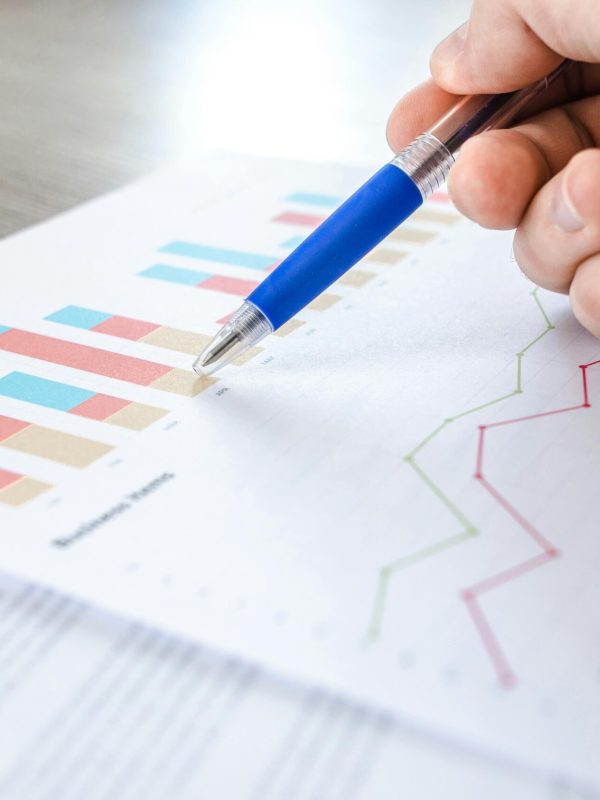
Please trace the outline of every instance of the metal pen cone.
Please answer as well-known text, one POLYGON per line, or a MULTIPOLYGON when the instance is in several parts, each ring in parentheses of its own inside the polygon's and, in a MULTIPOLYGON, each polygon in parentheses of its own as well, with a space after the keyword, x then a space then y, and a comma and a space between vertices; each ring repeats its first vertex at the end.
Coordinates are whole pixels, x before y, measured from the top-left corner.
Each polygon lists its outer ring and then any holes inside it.
POLYGON ((222 340, 211 345, 201 357, 201 366, 204 367, 209 366, 213 364, 232 349, 241 339, 241 336, 236 332, 231 332, 222 340))
POLYGON ((247 301, 243 305, 224 325, 192 365, 193 370, 201 376, 212 373, 237 360, 241 355, 267 335, 273 331, 273 326, 260 310, 247 301))

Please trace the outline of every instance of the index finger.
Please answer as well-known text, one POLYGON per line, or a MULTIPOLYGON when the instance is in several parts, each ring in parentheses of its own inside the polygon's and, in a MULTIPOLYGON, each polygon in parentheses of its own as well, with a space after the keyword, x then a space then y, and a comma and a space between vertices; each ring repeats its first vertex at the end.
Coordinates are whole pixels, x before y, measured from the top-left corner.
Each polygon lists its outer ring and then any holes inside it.
POLYGON ((542 0, 474 0, 469 20, 435 48, 431 61, 432 74, 438 84, 450 91, 460 93, 478 93, 505 92, 521 88, 548 74, 564 58, 591 63, 600 63, 600 16, 598 12, 598 0, 555 0, 549 2, 542 0))
MULTIPOLYGON (((417 136, 426 131, 457 102, 458 96, 447 92, 430 79, 409 92, 396 104, 388 121, 387 130, 388 143, 394 152, 398 152, 417 136)), ((600 92, 600 64, 583 64, 575 63, 545 92, 534 100, 531 104, 514 122, 521 122, 549 108, 578 100, 600 92)))

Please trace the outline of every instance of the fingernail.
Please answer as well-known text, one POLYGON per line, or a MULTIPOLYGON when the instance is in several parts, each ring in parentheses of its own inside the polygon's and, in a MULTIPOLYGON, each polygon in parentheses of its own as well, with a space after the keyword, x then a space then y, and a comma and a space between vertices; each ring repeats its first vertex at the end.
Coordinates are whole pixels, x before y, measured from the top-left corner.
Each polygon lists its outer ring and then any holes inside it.
POLYGON ((551 206, 551 217, 555 225, 563 231, 568 233, 580 231, 585 227, 585 222, 578 213, 569 195, 567 185, 567 174, 565 174, 562 179, 558 188, 554 195, 551 206))
POLYGON ((458 55, 463 51, 466 39, 468 23, 465 22, 445 39, 436 46, 434 53, 435 61, 449 63, 455 60, 458 55))

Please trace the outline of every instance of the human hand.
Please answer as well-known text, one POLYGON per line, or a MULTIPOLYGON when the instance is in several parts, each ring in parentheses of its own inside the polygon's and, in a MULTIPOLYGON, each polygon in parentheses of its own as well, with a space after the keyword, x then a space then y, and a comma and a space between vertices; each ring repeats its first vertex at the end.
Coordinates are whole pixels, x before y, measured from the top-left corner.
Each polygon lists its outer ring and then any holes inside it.
POLYGON ((521 268, 537 285, 556 291, 569 293, 575 316, 595 335, 600 337, 600 93, 600 10, 597 0, 474 0, 470 20, 437 46, 430 61, 433 79, 415 89, 398 102, 388 122, 388 140, 396 153, 426 129, 454 103, 454 94, 507 92, 529 85, 552 71, 566 57, 582 62, 571 67, 529 116, 510 129, 486 132, 466 142, 449 176, 449 191, 459 211, 483 226, 498 229, 516 228, 514 254, 521 268))

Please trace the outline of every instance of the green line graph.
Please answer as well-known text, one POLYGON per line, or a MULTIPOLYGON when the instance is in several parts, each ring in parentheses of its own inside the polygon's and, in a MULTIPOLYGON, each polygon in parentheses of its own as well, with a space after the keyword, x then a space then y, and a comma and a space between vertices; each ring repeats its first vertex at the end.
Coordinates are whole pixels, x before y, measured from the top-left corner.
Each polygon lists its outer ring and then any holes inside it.
POLYGON ((426 547, 383 565, 380 569, 366 637, 368 642, 375 642, 381 635, 387 602, 390 583, 402 571, 453 547, 475 537, 479 532, 473 521, 450 499, 444 491, 422 468, 416 460, 416 456, 454 422, 462 418, 502 402, 522 393, 522 362, 525 354, 555 327, 550 320, 542 304, 536 287, 530 294, 546 325, 545 329, 521 349, 516 355, 516 385, 512 391, 447 418, 414 447, 409 453, 404 456, 404 460, 456 521, 460 527, 458 532, 426 547))

